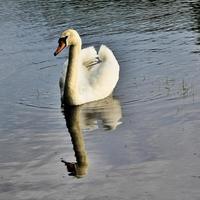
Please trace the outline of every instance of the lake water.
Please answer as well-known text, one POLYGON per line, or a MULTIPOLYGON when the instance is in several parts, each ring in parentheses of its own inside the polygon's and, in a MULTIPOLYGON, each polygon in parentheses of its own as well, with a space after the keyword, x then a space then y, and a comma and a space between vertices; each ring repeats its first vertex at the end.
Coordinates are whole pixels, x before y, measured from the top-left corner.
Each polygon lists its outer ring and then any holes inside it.
POLYGON ((95 1, 85 0, 79 1, 75 0, 57 1, 10 0, 6 1, 0 0, 0 99, 0 200, 61 200, 65 199, 76 200, 184 200, 199 200, 200 196, 200 94, 200 1, 196 0, 185 1, 177 0, 166 1, 162 0, 109 1, 101 0, 95 1), (60 106, 60 96, 58 81, 68 52, 66 49, 58 58, 53 56, 60 33, 64 30, 72 27, 77 30, 82 38, 84 47, 92 45, 97 48, 103 43, 111 48, 119 61, 121 68, 119 81, 112 97, 99 102, 64 110, 60 106), (68 172, 63 162, 67 162, 72 168, 72 173, 68 172))

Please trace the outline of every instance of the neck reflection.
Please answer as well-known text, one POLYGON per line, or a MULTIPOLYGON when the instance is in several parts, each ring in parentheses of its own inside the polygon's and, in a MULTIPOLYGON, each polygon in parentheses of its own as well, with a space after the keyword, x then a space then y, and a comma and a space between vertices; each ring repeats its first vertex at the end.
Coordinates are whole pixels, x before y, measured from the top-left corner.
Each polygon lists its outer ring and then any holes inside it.
POLYGON ((68 175, 74 176, 78 178, 84 177, 88 172, 89 161, 85 146, 84 138, 82 132, 83 131, 92 131, 101 128, 105 130, 112 130, 116 129, 119 124, 121 124, 120 120, 122 116, 121 106, 119 100, 111 96, 107 98, 99 101, 89 103, 79 106, 65 106, 63 109, 63 113, 65 117, 68 130, 69 134, 70 134, 73 147, 75 154, 76 162, 72 162, 66 161, 62 159, 61 161, 66 165, 67 169, 70 174, 68 175))

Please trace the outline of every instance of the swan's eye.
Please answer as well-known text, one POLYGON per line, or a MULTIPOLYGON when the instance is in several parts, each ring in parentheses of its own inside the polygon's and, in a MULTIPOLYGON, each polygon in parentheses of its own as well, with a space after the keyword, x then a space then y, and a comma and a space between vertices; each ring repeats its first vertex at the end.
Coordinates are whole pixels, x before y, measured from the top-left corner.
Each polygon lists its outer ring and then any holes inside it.
POLYGON ((67 44, 66 43, 67 36, 63 38, 59 38, 58 42, 59 44, 63 43, 67 44))

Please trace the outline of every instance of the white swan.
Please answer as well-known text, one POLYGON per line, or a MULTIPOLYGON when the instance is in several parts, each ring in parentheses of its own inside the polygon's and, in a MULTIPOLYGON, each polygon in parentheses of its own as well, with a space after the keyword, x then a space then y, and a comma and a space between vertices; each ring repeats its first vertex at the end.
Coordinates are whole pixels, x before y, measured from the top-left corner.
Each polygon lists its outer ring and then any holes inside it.
POLYGON ((115 57, 110 49, 103 45, 101 45, 98 55, 94 47, 89 47, 81 50, 82 43, 81 39, 79 35, 76 31, 72 29, 68 29, 62 33, 60 38, 58 41, 59 44, 54 54, 55 56, 63 50, 64 48, 69 46, 69 55, 68 59, 65 63, 66 71, 65 69, 64 76, 60 78, 61 98, 64 104, 73 105, 80 105, 85 103, 102 99, 110 95, 115 87, 119 78, 119 65, 115 57))

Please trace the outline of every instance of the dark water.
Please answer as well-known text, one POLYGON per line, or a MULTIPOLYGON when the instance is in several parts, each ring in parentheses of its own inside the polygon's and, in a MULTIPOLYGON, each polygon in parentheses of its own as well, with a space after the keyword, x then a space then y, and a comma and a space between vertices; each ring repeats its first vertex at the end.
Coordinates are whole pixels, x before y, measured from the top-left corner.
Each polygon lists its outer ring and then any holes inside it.
POLYGON ((57 200, 62 199, 85 200, 109 199, 170 200, 196 200, 200 198, 200 140, 199 136, 200 128, 200 1, 194 0, 186 1, 174 0, 106 1, 70 0, 66 1, 0 0, 0 60, 0 144, 0 199, 5 200, 15 199, 20 200, 57 200), (103 43, 110 47, 115 54, 121 66, 120 79, 114 93, 114 98, 68 110, 61 110, 58 82, 67 51, 57 58, 52 56, 60 33, 70 27, 77 29, 83 40, 84 46, 94 45, 96 47, 103 43), (76 170, 69 177, 65 165, 61 162, 61 158, 74 167, 72 162, 76 162, 76 170))

